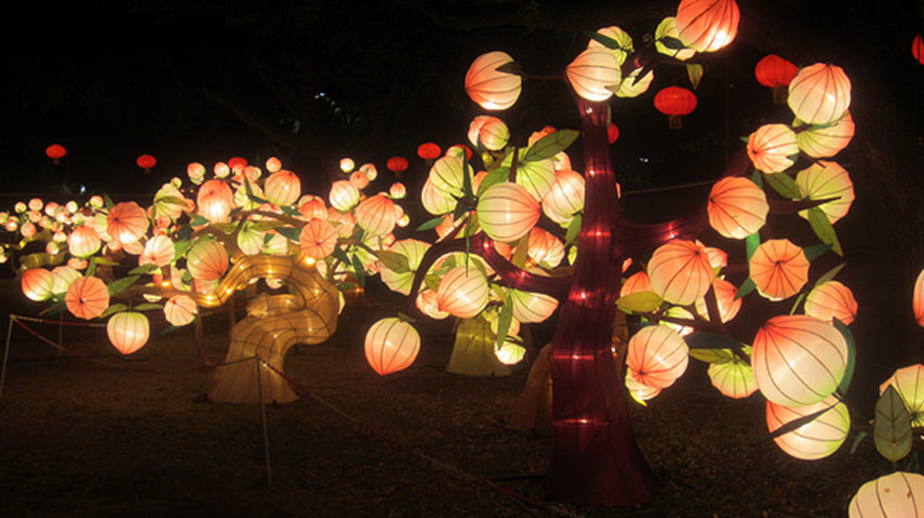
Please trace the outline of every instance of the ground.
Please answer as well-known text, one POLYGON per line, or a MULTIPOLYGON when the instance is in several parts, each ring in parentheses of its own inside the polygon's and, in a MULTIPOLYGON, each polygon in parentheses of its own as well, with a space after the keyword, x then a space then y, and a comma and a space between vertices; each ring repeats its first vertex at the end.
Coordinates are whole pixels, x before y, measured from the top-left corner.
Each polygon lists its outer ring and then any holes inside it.
MULTIPOLYGON (((506 378, 473 379, 445 372, 451 348, 449 323, 425 327, 422 354, 409 370, 380 378, 364 360, 362 338, 364 331, 385 309, 356 307, 346 309, 337 332, 327 344, 297 347, 286 359, 286 371, 307 393, 292 405, 266 407, 266 436, 260 407, 209 403, 204 397, 215 374, 198 357, 192 327, 157 337, 138 353, 120 359, 100 328, 63 328, 63 344, 84 357, 63 356, 18 326, 13 326, 8 368, 0 408, 0 516, 432 516, 797 517, 845 516, 848 501, 862 483, 890 471, 891 465, 877 456, 868 437, 851 456, 852 436, 834 457, 812 463, 786 457, 767 436, 760 396, 741 401, 726 400, 710 387, 703 366, 695 363, 683 379, 644 408, 632 402, 632 412, 641 447, 657 476, 661 489, 655 502, 634 508, 614 510, 588 509, 547 501, 541 488, 550 453, 550 439, 511 432, 502 426, 526 380, 525 368, 506 378), (273 483, 267 480, 267 442, 273 483)), ((228 313, 205 317, 203 348, 210 362, 220 362, 227 347, 228 313)), ((3 313, 34 314, 38 307, 22 298, 10 280, 1 280, 3 313)), ((29 327, 56 341, 58 326, 26 323, 29 327)))

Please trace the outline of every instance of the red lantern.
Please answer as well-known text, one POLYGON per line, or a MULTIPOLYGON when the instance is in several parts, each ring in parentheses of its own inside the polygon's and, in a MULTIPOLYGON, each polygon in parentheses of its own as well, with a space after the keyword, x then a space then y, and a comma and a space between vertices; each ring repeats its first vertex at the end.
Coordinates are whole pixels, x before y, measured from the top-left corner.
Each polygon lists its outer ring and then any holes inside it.
POLYGON ((66 156, 66 148, 59 144, 52 144, 46 148, 45 152, 47 156, 51 159, 55 165, 59 165, 62 158, 66 156))
POLYGON ((144 154, 139 156, 136 160, 136 164, 146 172, 144 173, 150 173, 150 171, 157 163, 156 158, 148 154, 144 154))
POLYGON ((913 296, 913 309, 915 320, 920 326, 924 327, 924 270, 922 270, 917 277, 914 285, 913 296))
POLYGON ((620 133, 618 127, 614 123, 610 123, 607 130, 608 142, 612 145, 619 137, 620 133))
POLYGON ((522 78, 517 74, 499 70, 499 68, 513 64, 515 60, 505 52, 496 51, 479 56, 472 64, 465 77, 465 88, 470 98, 486 110, 504 110, 511 107, 517 100, 521 90, 522 78))
POLYGON ((110 319, 107 325, 107 333, 112 344, 121 354, 126 355, 131 354, 135 352, 145 345, 149 337, 150 327, 147 317, 142 313, 130 311, 114 314, 110 319))
POLYGON ((676 19, 676 25, 679 39, 686 47, 694 49, 700 52, 711 52, 723 48, 733 41, 736 35, 740 14, 737 6, 734 0, 682 0, 678 8, 676 19))
POLYGON ((789 92, 788 105, 799 119, 810 124, 824 125, 841 118, 849 107, 851 100, 851 84, 849 79, 842 69, 838 66, 821 63, 802 68, 789 85, 789 92))
POLYGON ((687 115, 693 111, 697 105, 697 98, 693 92, 683 87, 672 86, 665 88, 658 92, 654 99, 654 104, 657 110, 669 116, 669 120, 670 128, 676 130, 681 129, 681 121, 680 117, 687 115))
POLYGON ((411 324, 392 317, 379 320, 368 331, 365 338, 365 355, 370 365, 378 374, 382 376, 405 369, 413 363, 419 353, 420 343, 420 336, 411 324))
POLYGON ((248 165, 247 160, 241 157, 233 157, 228 160, 227 164, 231 168, 232 172, 238 173, 243 171, 248 165))
POLYGON ((442 151, 440 147, 434 143, 430 142, 419 145, 417 152, 419 157, 426 160, 432 160, 439 157, 442 151))
POLYGON ((923 65, 924 65, 924 38, 919 34, 915 36, 912 45, 912 54, 917 61, 923 65))
POLYGON ((136 242, 142 237, 147 230, 149 223, 145 210, 135 202, 120 202, 111 208, 107 217, 107 233, 115 240, 124 245, 136 242))
POLYGON ((396 177, 400 178, 401 173, 408 169, 409 165, 407 159, 398 155, 393 157, 389 158, 386 164, 387 169, 392 172, 395 173, 396 177))
POLYGON ((798 68, 792 63, 774 54, 770 54, 759 61, 755 68, 755 77, 761 85, 772 88, 774 103, 780 104, 785 102, 787 93, 786 89, 792 80, 798 74, 798 68))
POLYGON ((767 240, 760 245, 754 253, 749 262, 750 276, 756 285, 759 293, 770 300, 775 301, 786 299, 798 293, 806 283, 810 264, 802 249, 786 239, 767 240))
POLYGON ((78 278, 71 283, 65 296, 65 302, 70 312, 76 317, 88 320, 99 316, 108 308, 110 299, 107 286, 100 278, 90 276, 78 278))

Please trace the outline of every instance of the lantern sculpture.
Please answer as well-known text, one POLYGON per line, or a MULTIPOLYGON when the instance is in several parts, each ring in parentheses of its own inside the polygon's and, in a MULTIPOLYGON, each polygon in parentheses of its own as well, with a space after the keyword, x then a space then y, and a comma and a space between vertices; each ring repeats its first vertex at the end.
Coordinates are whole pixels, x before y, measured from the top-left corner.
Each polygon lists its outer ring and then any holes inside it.
POLYGON ((490 151, 500 151, 506 146, 510 136, 509 131, 505 123, 496 117, 489 117, 482 121, 478 128, 477 138, 476 143, 480 143, 484 148, 490 151))
POLYGON ((787 91, 787 87, 798 72, 798 68, 792 63, 774 54, 770 54, 761 59, 757 64, 755 68, 755 76, 760 84, 773 89, 773 99, 775 104, 781 104, 786 101, 787 91))
MULTIPOLYGON (((848 213, 855 196, 852 182, 847 171, 836 162, 820 160, 798 173, 795 180, 804 196, 809 200, 829 200, 818 207, 828 218, 832 224, 838 221, 848 213)), ((808 211, 801 211, 800 215, 808 220, 808 211)))
POLYGON ((60 165, 60 160, 66 156, 66 148, 59 144, 52 144, 46 148, 45 153, 48 158, 52 159, 54 165, 60 165))
POLYGON ((880 518, 919 517, 924 516, 924 476, 916 473, 898 471, 863 484, 851 501, 848 510, 848 518, 880 518))
POLYGON ((799 128, 803 130, 796 134, 799 147, 804 153, 813 158, 820 158, 833 157, 847 146, 854 136, 855 124, 848 110, 843 117, 829 124, 817 126, 815 125, 799 128))
POLYGON ((330 255, 334 250, 336 246, 338 237, 337 230, 328 221, 318 218, 314 218, 301 228, 299 239, 299 245, 302 251, 306 256, 316 260, 322 259, 330 255))
POLYGON ((54 280, 54 276, 52 272, 43 268, 31 268, 22 273, 21 288, 24 294, 30 299, 36 301, 43 301, 48 299, 53 295, 54 280))
POLYGON ((658 52, 662 54, 667 55, 681 61, 687 60, 696 55, 696 50, 691 48, 684 47, 676 48, 677 44, 668 46, 664 42, 667 40, 676 41, 680 41, 676 23, 676 17, 665 17, 659 24, 655 31, 655 47, 658 52))
POLYGON ((157 164, 156 158, 151 155, 147 154, 143 154, 138 156, 136 160, 136 165, 142 169, 143 169, 145 173, 150 173, 152 168, 157 164))
POLYGON ((822 320, 831 321, 835 318, 847 325, 853 323, 857 314, 858 305, 851 290, 842 283, 832 280, 819 285, 812 289, 805 301, 805 314, 822 320))
POLYGON ((217 223, 225 221, 228 217, 233 207, 234 195, 226 182, 218 179, 207 180, 199 189, 197 199, 198 213, 213 223, 217 223))
POLYGON ((919 34, 914 37, 911 48, 912 54, 917 61, 923 65, 924 65, 924 38, 919 34))
POLYGON ((417 151, 419 157, 425 160, 432 160, 437 158, 441 155, 441 151, 440 147, 436 144, 431 142, 427 142, 420 145, 417 151))
POLYGON ((682 0, 678 8, 676 18, 676 24, 679 40, 686 46, 700 52, 710 52, 720 50, 732 42, 736 36, 740 15, 736 2, 732 0, 682 0))
POLYGON ((666 388, 673 384, 686 370, 689 359, 688 355, 689 350, 683 338, 674 330, 665 326, 648 326, 643 328, 629 340, 626 362, 629 370, 638 382, 651 387, 666 388))
POLYGON ((818 63, 807 67, 802 68, 789 85, 788 105, 796 116, 807 123, 820 125, 827 124, 841 118, 849 107, 851 99, 851 83, 847 76, 840 67, 834 65, 818 63))
POLYGON ((347 180, 342 180, 332 183, 329 195, 329 201, 332 207, 338 211, 345 213, 351 210, 355 205, 359 203, 361 195, 358 189, 347 180))
POLYGON ((555 180, 550 189, 542 201, 542 212, 553 221, 566 228, 576 214, 583 210, 584 204, 584 176, 570 169, 562 169, 555 172, 555 180))
POLYGON ((766 240, 760 245, 754 253, 749 262, 750 277, 756 285, 758 292, 766 298, 773 301, 782 300, 797 294, 807 282, 810 264, 802 249, 786 239, 766 240))
POLYGON ((658 387, 655 387, 643 384, 636 380, 631 370, 627 370, 625 377, 625 385, 631 397, 641 404, 645 405, 645 402, 655 397, 661 393, 662 389, 658 387))
POLYGON ((187 259, 187 268, 194 279, 206 282, 217 280, 223 276, 227 270, 229 258, 225 247, 219 242, 215 240, 204 240, 196 244, 189 252, 187 259))
POLYGON ((136 202, 122 202, 113 206, 110 210, 107 219, 107 233, 114 239, 124 245, 137 242, 145 233, 149 225, 149 221, 145 212, 136 202))
POLYGON ((685 88, 675 86, 671 86, 660 90, 654 99, 654 105, 658 111, 669 116, 669 125, 672 130, 679 130, 682 128, 681 117, 690 114, 697 107, 697 98, 693 92, 685 88))
POLYGON ((723 236, 734 239, 743 239, 756 232, 764 225, 769 210, 769 206, 764 191, 749 179, 740 177, 730 177, 722 179, 714 185, 710 193, 707 207, 710 225, 723 236))
POLYGON ((799 151, 797 136, 788 126, 781 124, 769 124, 760 127, 748 137, 747 152, 749 157, 756 168, 766 173, 778 173, 792 166, 799 151))
POLYGON ((287 170, 279 170, 269 176, 266 180, 263 188, 267 200, 271 203, 278 206, 286 206, 295 203, 301 195, 301 184, 300 180, 296 174, 287 170))
POLYGON ((890 378, 880 385, 880 395, 890 386, 894 388, 903 402, 911 418, 911 426, 916 427, 924 426, 924 365, 918 364, 897 369, 890 378))
POLYGON ((621 81, 621 67, 618 60, 607 47, 590 47, 585 50, 573 61, 569 64, 566 70, 567 79, 577 95, 590 101, 604 101, 610 98, 614 93, 611 88, 618 88, 621 81))
POLYGON ((648 273, 653 291, 661 296, 664 300, 677 305, 688 305, 703 297, 709 289, 715 274, 704 246, 699 242, 677 239, 660 246, 653 254, 648 264, 648 273))
POLYGON ((522 80, 520 76, 507 70, 499 70, 503 68, 509 69, 514 63, 514 59, 505 52, 495 51, 480 56, 473 62, 465 77, 465 89, 471 99, 486 110, 504 110, 510 108, 518 99, 521 89, 522 80))
POLYGON ((68 309, 75 317, 88 320, 100 316, 109 306, 110 298, 107 286, 100 278, 92 277, 82 277, 73 281, 69 287, 65 296, 65 302, 68 309))
POLYGON ((797 428, 774 438, 777 445, 790 456, 803 460, 815 460, 827 457, 834 453, 844 442, 850 427, 850 420, 848 408, 835 397, 829 396, 824 400, 814 404, 794 408, 781 405, 768 401, 766 407, 767 426, 771 433, 794 420, 825 410, 819 416, 797 428))
POLYGON ((183 326, 193 322, 198 314, 198 306, 194 300, 188 295, 180 294, 169 298, 164 305, 164 312, 166 320, 172 325, 177 326, 183 326))
POLYGON ((779 405, 794 407, 812 405, 825 399, 836 390, 845 372, 848 355, 848 348, 845 338, 829 323, 812 317, 801 315, 782 315, 769 319, 759 330, 753 342, 752 366, 759 388, 767 399, 779 405))
POLYGON ((405 369, 413 363, 419 353, 420 343, 420 337, 416 330, 408 322, 402 321, 397 318, 385 318, 373 324, 367 332, 365 339, 365 354, 368 362, 379 375, 384 376, 405 369))
POLYGON ((494 240, 508 243, 518 240, 532 229, 538 221, 540 216, 539 202, 523 187, 515 183, 503 182, 492 185, 480 194, 477 207, 477 213, 478 221, 485 233, 494 240))
POLYGON ((490 290, 486 277, 473 265, 455 267, 442 277, 437 294, 437 302, 439 309, 459 318, 475 318, 486 306, 489 300, 490 290))
POLYGON ((113 315, 110 319, 107 325, 107 333, 111 343, 121 354, 126 355, 134 353, 146 344, 149 337, 150 329, 149 322, 146 316, 142 313, 131 311, 126 311, 113 315))
POLYGON ((78 227, 69 235, 67 240, 70 253, 76 257, 81 258, 89 257, 97 252, 100 248, 102 242, 97 232, 90 225, 83 225, 78 227))

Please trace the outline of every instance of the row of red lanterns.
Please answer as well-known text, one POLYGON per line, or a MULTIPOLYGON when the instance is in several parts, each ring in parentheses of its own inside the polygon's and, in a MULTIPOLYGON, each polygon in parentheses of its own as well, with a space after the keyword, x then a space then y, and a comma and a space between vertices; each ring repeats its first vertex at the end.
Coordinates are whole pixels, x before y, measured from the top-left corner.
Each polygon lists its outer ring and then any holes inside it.
MULTIPOLYGON (((55 165, 59 164, 61 159, 67 155, 67 149, 62 145, 55 143, 46 148, 45 153, 48 158, 52 159, 55 165)), ((157 161, 155 157, 149 154, 142 154, 136 158, 136 165, 145 170, 146 173, 150 173, 150 170, 156 165, 157 161)))

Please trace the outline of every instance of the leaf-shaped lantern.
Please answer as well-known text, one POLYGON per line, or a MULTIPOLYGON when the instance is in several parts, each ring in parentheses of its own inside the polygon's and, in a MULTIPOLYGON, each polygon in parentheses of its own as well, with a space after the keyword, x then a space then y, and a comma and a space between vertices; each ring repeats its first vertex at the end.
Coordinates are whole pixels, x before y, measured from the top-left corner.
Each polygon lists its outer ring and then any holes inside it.
MULTIPOLYGON (((819 205, 819 209, 825 213, 832 225, 848 213, 855 197, 853 184, 848 172, 836 162, 820 160, 797 174, 796 183, 805 197, 810 200, 835 199, 819 205)), ((809 219, 808 211, 800 211, 800 216, 809 219)))
POLYGON ((111 208, 107 217, 107 233, 114 239, 123 245, 136 242, 143 236, 149 226, 149 221, 143 208, 134 202, 120 202, 111 208))
POLYGON ((802 68, 789 85, 788 105, 799 120, 812 124, 828 124, 841 118, 849 107, 851 100, 851 84, 849 79, 842 69, 835 65, 818 63, 802 68))
MULTIPOLYGON (((849 110, 839 119, 826 125, 814 125, 803 128, 797 135, 798 146, 804 153, 813 158, 825 158, 834 156, 846 147, 853 138, 855 131, 855 125, 849 110)), ((796 124, 802 121, 797 120, 796 124)))
POLYGON ((723 236, 733 239, 743 239, 756 232, 765 224, 769 206, 764 191, 749 179, 741 177, 730 177, 722 179, 715 184, 710 192, 707 209, 710 225, 723 236))
POLYGON ((203 240, 192 247, 187 256, 187 268, 194 279, 207 282, 216 280, 222 277, 228 269, 228 264, 229 258, 225 247, 219 242, 215 240, 203 240))
POLYGON ((787 239, 766 240, 757 248, 749 262, 750 277, 756 285, 759 293, 766 298, 774 301, 786 299, 798 293, 807 282, 810 263, 806 257, 803 250, 787 239))
POLYGON ((529 232, 539 220, 540 214, 539 202, 523 187, 518 184, 509 182, 502 182, 489 186, 479 197, 477 208, 478 222, 486 234, 493 239, 503 242, 513 242, 518 240, 529 232))
POLYGON ((619 62, 612 52, 606 47, 590 47, 585 50, 567 66, 566 75, 569 82, 577 95, 584 99, 594 102, 604 101, 610 98, 614 92, 608 88, 619 86, 621 79, 621 67, 619 62))
POLYGON ((378 374, 382 376, 405 369, 413 363, 419 353, 420 343, 420 338, 418 333, 411 324, 393 317, 389 317, 380 320, 371 326, 366 335, 364 348, 367 361, 378 374))
POLYGON ((878 478, 862 485, 850 502, 848 513, 849 518, 879 518, 902 517, 917 517, 924 516, 924 475, 916 473, 898 471, 878 478))
POLYGON ((126 355, 134 353, 146 344, 149 338, 150 328, 149 322, 146 316, 140 312, 128 311, 124 311, 111 316, 107 325, 107 333, 111 343, 121 354, 126 355))
POLYGON ((99 316, 109 307, 110 297, 106 284, 100 278, 92 277, 82 277, 72 282, 65 296, 65 302, 69 311, 76 317, 88 320, 99 316))
POLYGON ((703 297, 710 287, 714 273, 704 246, 698 241, 676 239, 661 246, 654 252, 648 265, 648 273, 653 290, 666 301, 679 305, 688 305, 703 297))
POLYGON ((850 420, 848 408, 833 396, 829 396, 823 401, 810 405, 795 408, 779 405, 768 400, 766 407, 766 416, 768 429, 772 433, 784 426, 798 419, 822 412, 801 426, 775 437, 774 440, 781 449, 789 455, 802 460, 815 460, 827 457, 834 453, 844 442, 850 427, 850 420))
POLYGON ((805 313, 810 316, 832 322, 835 317, 846 325, 852 324, 857 315, 858 305, 851 290, 846 286, 838 281, 831 280, 814 287, 805 300, 805 313))
POLYGON ((710 52, 719 50, 732 42, 736 36, 740 13, 735 0, 682 0, 678 8, 676 18, 676 25, 679 39, 685 46, 701 52, 710 52))
POLYGON ((507 53, 500 51, 494 51, 482 55, 475 59, 468 71, 465 78, 465 89, 471 99, 486 110, 504 110, 510 108, 517 100, 520 94, 522 86, 522 78, 517 74, 510 72, 509 68, 514 64, 514 59, 507 53))
POLYGON ((747 144, 747 154, 756 168, 766 173, 776 173, 781 172, 793 165, 795 156, 800 152, 796 135, 788 126, 781 124, 768 124, 762 126, 750 135, 747 144))
POLYGON ((330 255, 334 250, 336 246, 338 237, 337 230, 328 221, 318 218, 314 218, 302 227, 299 237, 299 245, 301 250, 306 256, 317 260, 322 259, 330 255))
POLYGON ((689 349, 682 337, 674 330, 664 326, 648 326, 643 328, 629 340, 627 358, 627 365, 633 376, 638 382, 648 386, 666 388, 673 384, 686 370, 689 360, 689 349))

